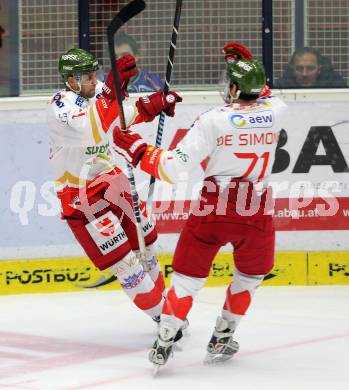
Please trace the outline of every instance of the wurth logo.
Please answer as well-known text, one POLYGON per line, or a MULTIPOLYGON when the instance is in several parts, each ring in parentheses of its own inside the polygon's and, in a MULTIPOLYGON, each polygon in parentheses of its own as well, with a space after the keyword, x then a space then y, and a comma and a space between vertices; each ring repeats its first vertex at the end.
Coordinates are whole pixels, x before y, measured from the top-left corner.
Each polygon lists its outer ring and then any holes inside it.
POLYGON ((107 217, 105 219, 98 221, 95 224, 95 226, 98 230, 103 236, 112 236, 115 232, 115 226, 111 220, 107 217))
POLYGON ((127 238, 126 234, 121 226, 120 222, 116 216, 110 211, 101 217, 93 221, 86 225, 86 228, 90 235, 102 254, 106 254, 127 242, 127 238))
POLYGON ((99 246, 102 252, 110 251, 110 249, 114 249, 114 247, 119 247, 126 239, 126 234, 125 232, 121 232, 121 233, 100 245, 99 246))

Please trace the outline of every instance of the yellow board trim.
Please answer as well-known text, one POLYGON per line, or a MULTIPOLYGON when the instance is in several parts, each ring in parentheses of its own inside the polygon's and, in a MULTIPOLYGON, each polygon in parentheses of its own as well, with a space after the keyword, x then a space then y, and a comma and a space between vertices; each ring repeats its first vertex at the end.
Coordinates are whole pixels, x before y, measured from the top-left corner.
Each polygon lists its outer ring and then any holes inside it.
MULTIPOLYGON (((99 271, 86 256, 79 258, 38 259, 30 260, 0 260, 0 295, 34 293, 86 291, 95 289, 94 285, 102 279, 109 279, 114 275, 109 271, 99 271)), ((349 252, 277 252, 274 269, 267 275, 262 285, 267 286, 306 285, 330 285, 334 284, 349 285, 349 252)), ((232 280, 234 270, 231 253, 219 253, 215 259, 205 287, 228 285, 232 280)), ((158 256, 165 278, 166 286, 169 285, 170 277, 173 271, 171 264, 173 254, 163 254, 158 256)), ((117 290, 122 289, 117 281, 98 287, 99 290, 117 290)))
POLYGON ((349 252, 310 252, 308 255, 309 279, 308 285, 336 284, 334 285, 347 285, 349 277, 349 252), (329 283, 324 283, 325 280, 329 283))

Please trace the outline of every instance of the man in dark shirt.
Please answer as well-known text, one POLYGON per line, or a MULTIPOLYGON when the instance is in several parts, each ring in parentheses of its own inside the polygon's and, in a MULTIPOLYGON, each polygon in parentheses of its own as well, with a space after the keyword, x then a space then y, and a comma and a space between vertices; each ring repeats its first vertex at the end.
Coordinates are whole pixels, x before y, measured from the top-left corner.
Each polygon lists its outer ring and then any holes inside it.
POLYGON ((6 32, 4 28, 0 25, 0 49, 2 46, 3 41, 2 39, 6 32))
POLYGON ((292 56, 290 61, 286 68, 282 77, 276 81, 274 86, 277 88, 338 88, 347 87, 347 83, 341 75, 335 71, 329 59, 321 55, 315 48, 305 47, 304 48, 296 50, 292 56))

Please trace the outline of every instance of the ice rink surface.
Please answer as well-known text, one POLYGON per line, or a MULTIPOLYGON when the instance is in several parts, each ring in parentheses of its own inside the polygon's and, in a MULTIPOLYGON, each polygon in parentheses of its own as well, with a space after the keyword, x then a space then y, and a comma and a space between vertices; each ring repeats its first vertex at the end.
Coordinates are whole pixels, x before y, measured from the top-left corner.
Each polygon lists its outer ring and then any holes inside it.
POLYGON ((161 390, 214 390, 218 389, 245 390, 293 390, 314 389, 349 390, 348 360, 349 350, 349 286, 323 286, 319 287, 263 287, 258 290, 247 317, 243 319, 235 336, 240 345, 240 351, 234 359, 219 366, 206 366, 202 364, 206 346, 212 331, 214 322, 224 300, 225 288, 208 288, 199 293, 189 317, 190 326, 183 342, 183 351, 176 351, 174 356, 154 379, 152 375, 152 366, 147 359, 148 351, 156 335, 156 326, 150 319, 136 309, 121 291, 113 292, 90 291, 85 293, 72 293, 0 296, 0 389, 37 390, 110 390, 114 389, 161 390))

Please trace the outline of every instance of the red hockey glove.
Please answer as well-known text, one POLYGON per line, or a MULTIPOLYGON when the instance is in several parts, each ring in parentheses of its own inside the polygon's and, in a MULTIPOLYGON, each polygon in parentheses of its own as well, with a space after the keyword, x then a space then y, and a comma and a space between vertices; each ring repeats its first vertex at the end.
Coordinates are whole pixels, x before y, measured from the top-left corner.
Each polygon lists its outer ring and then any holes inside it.
POLYGON ((266 97, 271 95, 272 93, 271 89, 265 84, 264 85, 260 94, 260 97, 266 97))
POLYGON ((170 91, 166 96, 163 91, 159 91, 150 95, 140 98, 136 103, 139 113, 143 115, 146 122, 152 121, 153 119, 163 111, 164 111, 166 115, 173 117, 175 113, 175 104, 182 101, 182 99, 176 92, 170 91))
MULTIPOLYGON (((129 81, 131 77, 137 74, 136 62, 135 59, 130 53, 119 58, 116 63, 119 79, 121 90, 122 97, 123 101, 127 93, 127 88, 129 81)), ((107 78, 102 88, 102 95, 106 98, 110 100, 116 100, 116 93, 114 85, 114 81, 112 71, 111 69, 108 74, 107 78)))
POLYGON ((135 168, 142 157, 148 145, 147 144, 138 133, 131 132, 129 130, 125 132, 116 127, 113 131, 114 147, 115 151, 121 155, 135 168))
POLYGON ((253 59, 253 56, 249 49, 245 46, 237 42, 229 42, 224 46, 223 50, 224 56, 227 62, 232 62, 243 59, 244 60, 249 60, 253 59))

